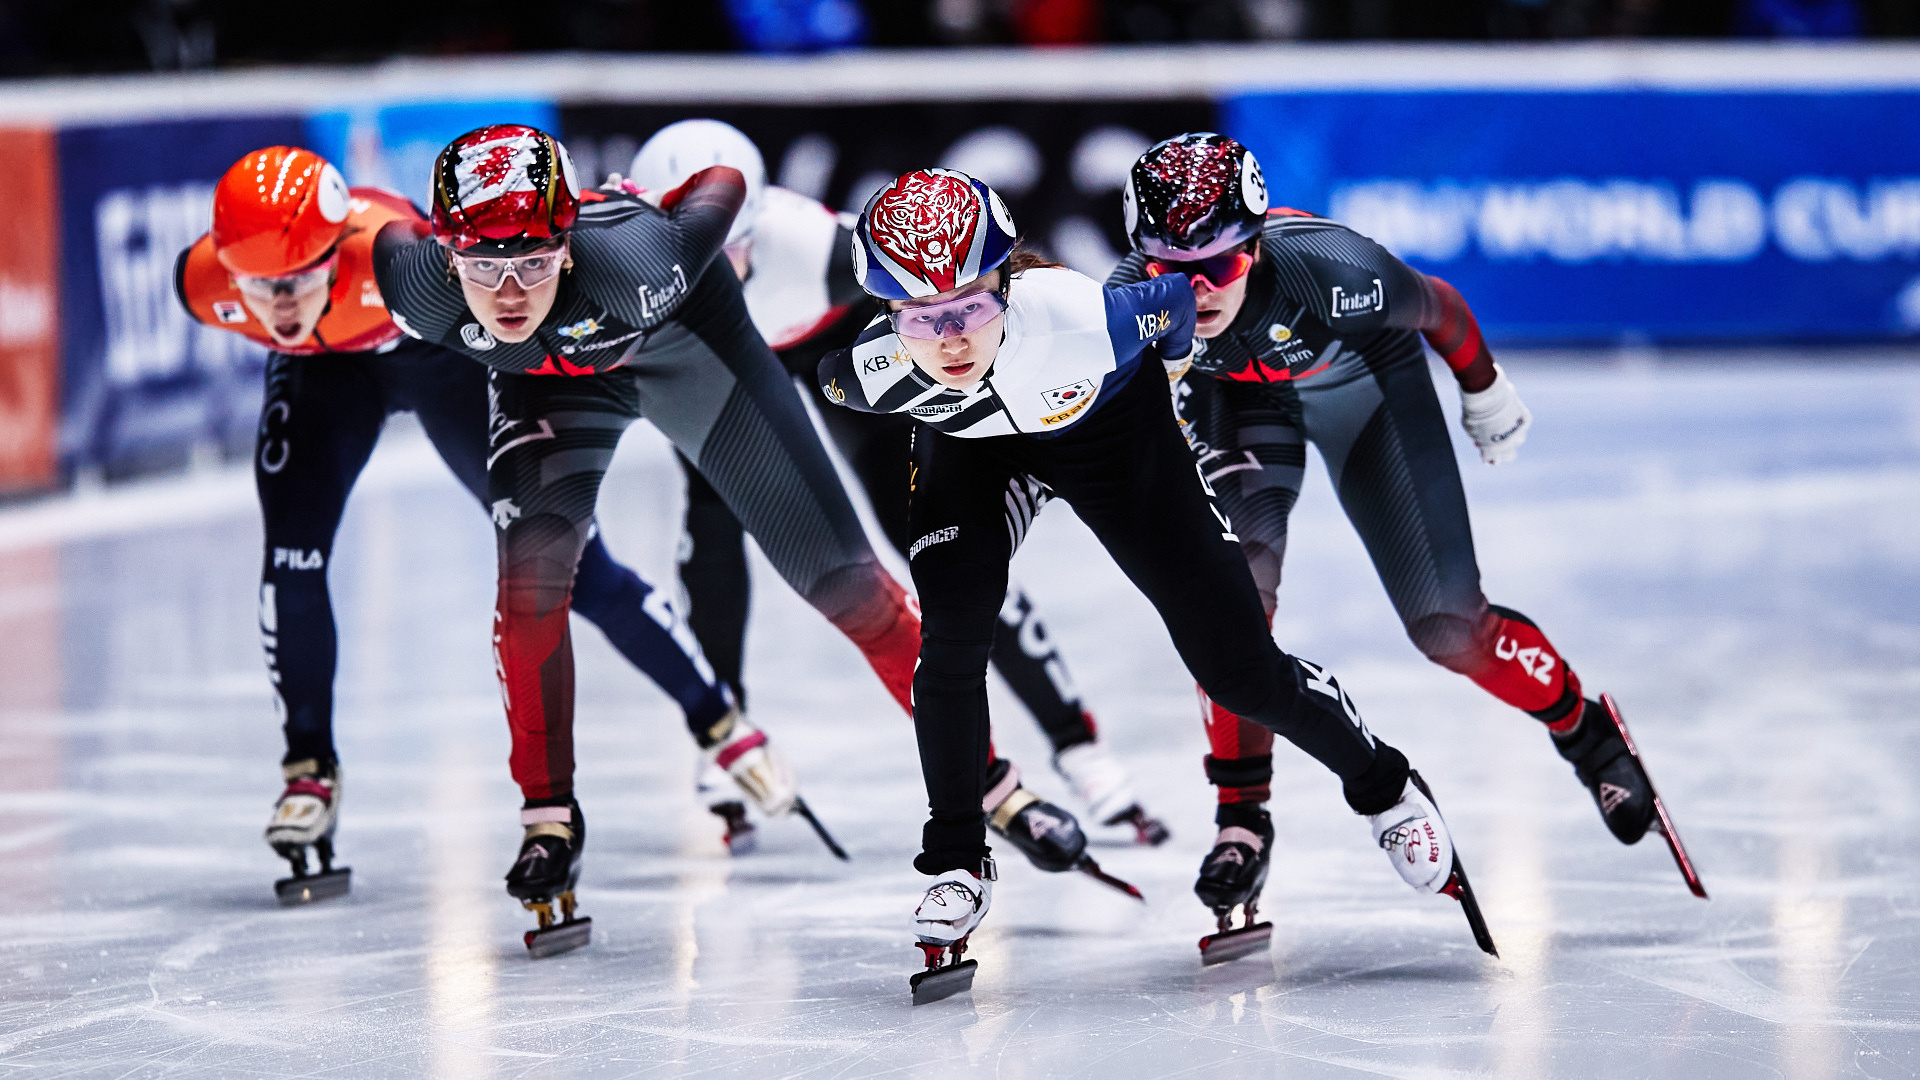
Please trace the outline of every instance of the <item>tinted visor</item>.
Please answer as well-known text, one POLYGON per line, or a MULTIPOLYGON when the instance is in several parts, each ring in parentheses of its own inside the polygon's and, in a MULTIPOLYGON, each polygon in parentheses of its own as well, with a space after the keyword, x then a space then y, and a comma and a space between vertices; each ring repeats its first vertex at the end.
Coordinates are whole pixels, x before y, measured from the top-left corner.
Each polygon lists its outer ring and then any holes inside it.
POLYGON ((1238 250, 1205 259, 1190 261, 1147 260, 1143 266, 1149 278, 1172 274, 1180 274, 1195 278, 1204 278, 1215 290, 1224 289, 1247 274, 1253 265, 1254 257, 1250 251, 1238 250))
POLYGON ((914 306, 889 313, 889 320, 895 332, 903 337, 931 340, 970 333, 979 330, 1007 310, 1004 298, 997 291, 981 291, 940 303, 914 306))

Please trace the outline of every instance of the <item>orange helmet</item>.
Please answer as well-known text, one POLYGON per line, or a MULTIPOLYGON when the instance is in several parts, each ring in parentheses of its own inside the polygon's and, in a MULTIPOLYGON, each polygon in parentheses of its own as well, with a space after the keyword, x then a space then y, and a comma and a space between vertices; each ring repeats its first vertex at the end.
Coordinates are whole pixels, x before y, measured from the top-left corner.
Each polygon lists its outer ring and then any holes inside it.
POLYGON ((234 273, 261 277, 282 276, 319 261, 337 242, 344 231, 350 207, 349 191, 343 176, 334 166, 309 150, 275 145, 248 154, 233 165, 220 180, 215 190, 211 234, 218 261, 234 273))

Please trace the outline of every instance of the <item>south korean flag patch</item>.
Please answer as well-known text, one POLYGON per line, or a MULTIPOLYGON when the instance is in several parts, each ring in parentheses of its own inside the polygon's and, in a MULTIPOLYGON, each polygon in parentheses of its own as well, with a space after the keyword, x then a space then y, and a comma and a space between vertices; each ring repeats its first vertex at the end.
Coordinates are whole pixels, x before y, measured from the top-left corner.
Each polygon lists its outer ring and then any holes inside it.
POLYGON ((1042 396, 1049 410, 1058 411, 1083 402, 1095 392, 1095 383, 1091 380, 1081 380, 1068 385, 1045 391, 1042 396))

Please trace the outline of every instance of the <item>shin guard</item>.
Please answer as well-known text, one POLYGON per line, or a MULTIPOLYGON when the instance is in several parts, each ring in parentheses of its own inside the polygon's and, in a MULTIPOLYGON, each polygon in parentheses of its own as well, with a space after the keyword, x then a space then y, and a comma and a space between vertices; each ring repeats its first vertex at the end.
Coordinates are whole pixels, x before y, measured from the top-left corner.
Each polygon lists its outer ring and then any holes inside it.
POLYGON ((1219 804, 1264 803, 1270 799, 1274 732, 1260 725, 1240 717, 1211 701, 1204 690, 1196 689, 1211 750, 1204 760, 1208 780, 1217 787, 1219 804))
POLYGON ((1529 713, 1555 731, 1570 730, 1580 719, 1581 683, 1548 639, 1530 619, 1513 609, 1489 605, 1486 619, 1476 637, 1476 661, 1466 673, 1477 684, 1502 701, 1529 713))

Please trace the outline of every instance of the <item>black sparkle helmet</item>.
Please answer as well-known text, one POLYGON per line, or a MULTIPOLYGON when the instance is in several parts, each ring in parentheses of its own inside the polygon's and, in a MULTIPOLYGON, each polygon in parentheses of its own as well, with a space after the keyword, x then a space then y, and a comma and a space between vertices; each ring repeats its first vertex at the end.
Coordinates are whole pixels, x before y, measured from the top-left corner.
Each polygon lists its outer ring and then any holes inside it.
POLYGON ((1152 258, 1173 261, 1194 261, 1217 256, 1259 235, 1269 203, 1266 186, 1257 160, 1245 146, 1226 136, 1207 131, 1178 135, 1152 146, 1133 164, 1122 196, 1126 228, 1132 249, 1152 258))

